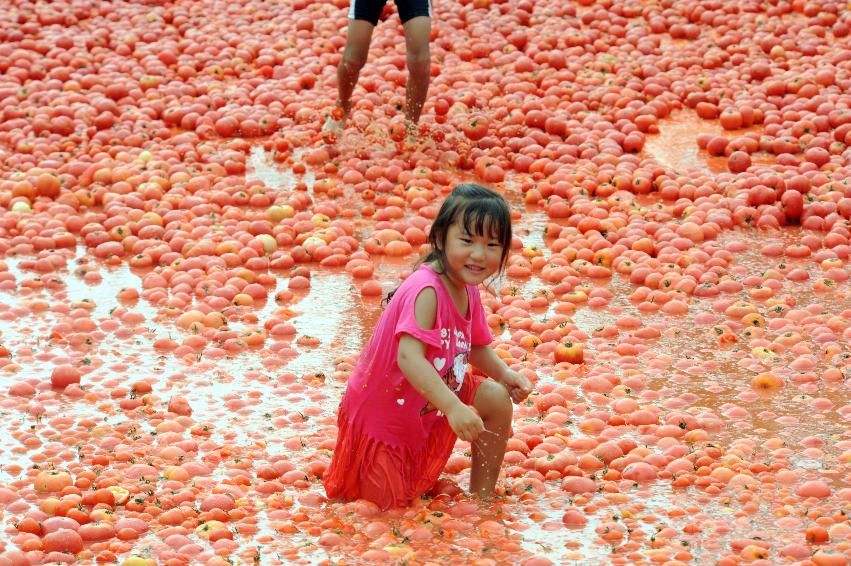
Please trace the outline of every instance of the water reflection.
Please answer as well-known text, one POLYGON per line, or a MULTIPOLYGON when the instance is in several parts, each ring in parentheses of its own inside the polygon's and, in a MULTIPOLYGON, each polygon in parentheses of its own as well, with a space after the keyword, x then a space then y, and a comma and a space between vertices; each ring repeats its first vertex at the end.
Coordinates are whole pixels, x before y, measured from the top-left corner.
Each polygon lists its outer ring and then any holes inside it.
MULTIPOLYGON (((0 421, 0 483, 8 484, 22 476, 13 467, 28 468, 46 446, 26 447, 14 436, 27 426, 40 427, 37 412, 46 411, 46 421, 58 415, 115 424, 129 421, 109 392, 141 378, 151 382, 155 395, 164 400, 180 394, 188 400, 196 419, 217 424, 210 441, 219 445, 227 440, 238 447, 268 446, 268 455, 285 457, 300 466, 316 458, 327 458, 327 440, 333 437, 336 404, 346 382, 332 375, 340 358, 354 358, 369 337, 383 308, 379 299, 361 297, 358 281, 340 269, 314 269, 309 292, 298 295, 291 306, 296 336, 268 338, 260 348, 214 359, 204 353, 182 358, 153 350, 156 337, 173 336, 179 342, 187 336, 145 299, 125 306, 116 297, 122 287, 140 288, 143 272, 91 263, 103 278, 92 284, 72 272, 87 251, 79 246, 69 257, 69 269, 58 273, 67 286, 62 294, 0 292, 10 315, 0 319, 3 344, 14 350, 19 369, 2 374, 0 421), (45 382, 50 364, 79 355, 64 343, 45 339, 62 317, 51 310, 37 314, 18 306, 37 297, 53 304, 92 300, 91 318, 101 325, 121 305, 145 317, 129 337, 107 332, 84 352, 92 367, 84 381, 102 404, 80 402, 45 391, 32 400, 5 395, 11 383, 27 380, 45 382), (296 340, 303 335, 318 338, 318 346, 300 346, 296 340), (298 355, 280 354, 289 347, 298 355)), ((738 294, 709 299, 691 298, 689 313, 678 317, 641 313, 627 298, 635 288, 618 275, 597 284, 607 286, 615 296, 606 308, 579 307, 570 320, 589 337, 587 348, 620 379, 639 371, 648 378, 643 390, 630 393, 642 404, 658 407, 664 416, 675 410, 717 422, 711 441, 723 447, 743 438, 754 442, 754 460, 785 460, 804 477, 831 476, 835 488, 850 484, 838 459, 839 443, 848 438, 847 417, 837 409, 847 404, 847 384, 795 383, 789 352, 761 362, 751 354, 753 340, 744 339, 726 350, 719 349, 712 324, 696 320, 697 315, 714 312, 718 299, 747 298, 747 287, 738 294), (607 340, 594 338, 595 329, 613 325, 625 314, 639 316, 642 326, 662 329, 661 337, 638 342, 643 351, 635 358, 615 354, 607 340), (771 368, 791 380, 778 392, 754 393, 747 383, 756 372, 771 368), (823 458, 814 458, 800 442, 809 435, 824 439, 823 458), (782 456, 763 446, 770 438, 782 438, 790 451, 782 456), (834 407, 818 412, 811 405, 817 396, 831 401, 834 407)), ((643 514, 659 516, 647 529, 669 524, 680 531, 690 517, 660 519, 673 507, 700 509, 708 524, 729 519, 730 507, 694 488, 678 489, 661 480, 645 486, 621 486, 632 508, 606 498, 605 492, 588 496, 597 508, 586 513, 589 523, 580 530, 559 529, 564 496, 557 481, 546 482, 548 496, 510 497, 501 505, 505 515, 516 519, 502 523, 527 553, 545 553, 557 561, 596 564, 606 560, 612 548, 599 544, 593 531, 614 516, 636 515, 637 501, 643 514)), ((725 246, 738 239, 748 246, 736 255, 728 274, 739 281, 785 262, 785 268, 800 267, 816 278, 822 269, 812 261, 765 257, 758 250, 766 242, 798 243, 808 232, 788 228, 780 233, 723 232, 715 244, 725 246)), ((649 138, 647 151, 672 166, 710 169, 694 149, 694 129, 686 132, 665 124, 658 138, 649 138)), ((810 286, 783 281, 778 294, 794 294, 799 307, 821 303, 822 313, 812 313, 813 324, 848 310, 847 294, 817 295, 810 286)), ((537 246, 549 253, 544 237, 546 212, 524 207, 516 185, 508 183, 510 201, 522 214, 514 229, 525 246, 537 246)), ((281 538, 270 525, 269 512, 257 513, 261 532, 275 536, 270 552, 298 549, 306 562, 322 561, 327 555, 315 547, 316 537, 304 532, 281 538)), ((290 172, 277 170, 259 148, 252 153, 248 176, 286 193, 299 179, 290 172)), ((415 259, 376 259, 376 274, 386 292, 396 287, 415 259)), ((725 545, 733 535, 728 531, 713 541, 704 537, 683 535, 698 562, 717 556, 717 548, 703 545, 725 545)), ((580 388, 575 405, 576 421, 566 427, 573 439, 590 435, 577 424, 588 407, 605 408, 580 388)), ((502 279, 495 286, 516 285, 525 297, 549 285, 534 275, 526 281, 502 279)), ((781 540, 788 536, 769 516, 751 515, 752 525, 781 540)), ((296 503, 293 508, 323 519, 347 509, 336 503, 316 508, 296 503)), ((21 268, 21 257, 6 260, 18 283, 35 275, 21 268)), ((271 299, 254 311, 261 326, 279 306, 271 299)), ((286 489, 287 495, 322 494, 321 485, 315 481, 305 490, 286 489)), ((403 527, 404 519, 393 513, 379 516, 392 527, 403 527)), ((617 437, 641 441, 641 433, 623 426, 617 437)), ((544 362, 538 369, 543 384, 552 379, 552 367, 544 362)), ((228 477, 229 469, 220 465, 209 476, 216 481, 228 477)), ((277 273, 276 289, 287 288, 288 274, 277 273)), ((815 371, 822 371, 834 362, 820 357, 815 371)), ((150 434, 156 427, 142 420, 141 433, 150 434)), ((466 486, 468 471, 450 477, 466 486)), ((137 549, 157 540, 153 535, 139 540, 137 549)), ((248 329, 245 322, 233 322, 232 329, 248 329)), ((197 460, 209 453, 203 450, 188 456, 197 460)), ((643 199, 644 204, 656 204, 655 195, 643 199)), ((807 324, 801 322, 797 331, 807 334, 807 324)), ((258 456, 252 467, 263 464, 265 456, 258 456)), ((722 311, 713 320, 728 322, 722 311)), ((538 321, 552 312, 532 315, 538 321)), ((622 338, 634 331, 619 329, 622 338)), ((0 540, 9 543, 8 532, 0 540)))
POLYGON ((651 156, 663 166, 674 170, 683 173, 691 169, 710 174, 719 172, 724 170, 725 166, 714 161, 712 167, 706 155, 701 155, 697 142, 698 135, 702 133, 721 135, 724 131, 719 124, 700 119, 690 111, 681 111, 660 122, 658 134, 647 136, 644 149, 645 153, 651 156))
POLYGON ((353 356, 358 353, 365 336, 372 327, 368 324, 373 319, 377 305, 368 303, 362 298, 350 275, 344 272, 340 273, 316 271, 312 274, 310 291, 294 308, 302 313, 291 320, 300 334, 319 338, 321 346, 313 347, 299 348, 300 355, 287 363, 286 368, 297 373, 321 370, 330 371, 328 357, 353 356))
MULTIPOLYGON (((682 174, 692 171, 712 175, 728 171, 726 156, 713 156, 698 147, 697 139, 702 134, 732 138, 743 135, 748 132, 761 130, 759 126, 736 130, 725 130, 718 120, 706 120, 699 118, 694 111, 684 109, 673 113, 658 123, 659 133, 647 135, 643 153, 655 159, 660 165, 682 174)), ((764 152, 757 152, 751 155, 753 162, 764 163, 771 163, 775 160, 773 156, 764 152)))
MULTIPOLYGON (((311 195, 315 176, 312 171, 306 171, 303 176, 298 176, 290 169, 280 169, 275 166, 262 146, 254 146, 251 150, 247 164, 246 181, 259 180, 268 188, 283 191, 292 191, 297 182, 302 181, 308 186, 308 191, 311 195)), ((295 159, 299 158, 307 149, 299 148, 292 153, 295 159)))

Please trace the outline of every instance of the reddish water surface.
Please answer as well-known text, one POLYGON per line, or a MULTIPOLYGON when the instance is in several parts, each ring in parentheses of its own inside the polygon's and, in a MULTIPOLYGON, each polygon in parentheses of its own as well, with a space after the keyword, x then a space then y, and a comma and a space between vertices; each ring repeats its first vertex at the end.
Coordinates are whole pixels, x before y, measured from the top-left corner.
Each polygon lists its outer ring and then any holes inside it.
MULTIPOLYGON (((175 325, 180 309, 120 298, 123 288, 141 291, 143 278, 156 270, 94 260, 84 245, 58 252, 67 262, 51 273, 37 272, 32 257, 10 252, 0 262, 0 348, 0 443, 0 551, 41 548, 41 541, 18 531, 23 517, 49 508, 58 494, 35 491, 35 474, 54 468, 111 480, 131 496, 101 520, 143 518, 139 538, 87 544, 77 563, 120 561, 131 556, 202 564, 220 554, 233 564, 372 564, 378 558, 393 564, 522 564, 533 555, 560 564, 740 564, 814 564, 807 559, 820 549, 851 560, 851 350, 848 339, 851 286, 845 276, 825 291, 817 288, 829 250, 817 246, 810 258, 794 259, 785 252, 813 235, 821 243, 825 235, 795 226, 777 230, 733 229, 683 252, 683 265, 696 250, 718 247, 734 257, 721 276, 742 286, 713 297, 682 296, 688 312, 678 315, 639 310, 628 275, 582 281, 583 286, 608 288, 613 297, 599 309, 580 302, 564 322, 585 349, 585 365, 554 365, 552 356, 519 344, 517 328, 507 323, 493 344, 516 360, 514 369, 535 371, 538 390, 515 410, 514 429, 529 441, 526 453, 509 452, 495 502, 477 503, 463 494, 424 496, 405 509, 381 512, 366 503, 326 501, 320 476, 335 447, 337 405, 354 362, 383 308, 380 298, 361 295, 362 282, 344 270, 307 263, 311 287, 278 304, 273 297, 291 283, 291 270, 275 270, 266 303, 222 309, 240 344, 210 343, 180 355, 153 346, 164 337, 185 345, 194 334, 175 325), (614 465, 576 471, 592 482, 577 494, 564 488, 562 478, 539 481, 531 453, 544 436, 561 440, 578 459, 602 440, 630 442, 645 461, 680 459, 676 474, 664 469, 647 481, 624 480, 614 465), (163 514, 183 504, 199 512, 211 493, 231 496, 233 508, 222 527, 233 540, 209 541, 213 520, 193 518, 174 526, 163 514), (655 425, 625 424, 613 407, 624 400, 674 428, 658 440, 655 425), (51 389, 51 369, 73 363, 82 373, 81 388, 51 389), (566 385, 565 412, 538 409, 543 391, 566 385), (269 335, 246 347, 267 321, 281 319, 293 325, 294 335, 269 335), (753 297, 756 276, 772 273, 774 303, 753 297), (742 301, 765 317, 750 328, 728 308, 742 301), (619 385, 595 394, 587 378, 606 373, 619 385), (767 372, 779 378, 780 388, 753 388, 750 381, 767 372), (192 414, 176 418, 166 408, 174 398, 184 398, 192 414), (824 483, 818 498, 797 492, 814 479, 824 483), (809 276, 797 284, 784 276, 797 268, 809 276), (801 546, 797 558, 782 552, 788 543, 801 546), (763 248, 779 242, 781 255, 765 255, 763 248), (265 482, 272 464, 287 472, 265 482), (632 344, 635 355, 618 351, 625 344, 632 344)), ((315 172, 293 173, 318 139, 314 125, 333 102, 335 67, 346 17, 341 2, 145 2, 141 13, 130 3, 101 3, 81 28, 63 28, 64 7, 18 3, 1 28, 4 40, 25 31, 3 54, 3 118, 23 124, 2 132, 3 181, 20 173, 4 163, 62 136, 46 126, 53 110, 73 112, 79 126, 103 110, 83 104, 108 88, 54 79, 99 67, 101 81, 137 82, 148 102, 166 88, 141 85, 157 72, 179 95, 167 99, 169 110, 224 96, 222 112, 231 117, 256 101, 262 114, 287 97, 286 127, 273 141, 286 141, 293 155, 267 153, 261 139, 252 149, 245 178, 261 180, 274 203, 304 188, 321 205, 327 197, 314 193, 315 172), (230 46, 227 64, 242 67, 240 49, 270 48, 267 69, 223 70, 216 58, 225 35, 230 46), (57 28, 82 30, 71 57, 49 33, 57 28), (305 75, 296 97, 284 86, 292 73, 305 75), (99 53, 125 51, 107 65, 99 53), (26 81, 52 87, 28 92, 26 81)), ((669 174, 717 177, 729 170, 726 157, 712 157, 697 147, 700 133, 733 137, 761 129, 728 131, 682 107, 692 84, 722 77, 735 66, 737 103, 756 104, 764 82, 745 79, 753 62, 770 63, 775 79, 793 84, 783 65, 815 84, 831 108, 848 108, 836 91, 847 76, 847 38, 823 22, 837 5, 793 2, 799 14, 738 14, 757 37, 732 39, 749 50, 744 62, 703 69, 698 61, 733 35, 702 20, 731 7, 641 0, 646 16, 628 15, 629 3, 582 6, 561 27, 564 2, 531 2, 527 40, 537 71, 519 73, 509 45, 491 57, 482 39, 495 29, 515 31, 513 2, 453 2, 463 8, 441 21, 433 48, 438 70, 429 104, 439 96, 456 97, 441 131, 446 144, 425 138, 403 156, 411 163, 416 150, 441 148, 437 161, 475 146, 457 129, 472 116, 539 103, 558 117, 565 109, 541 95, 557 49, 547 34, 588 47, 572 85, 589 103, 653 65, 668 82, 672 113, 658 123, 659 133, 648 136, 640 157, 654 160, 669 174), (768 46, 785 27, 820 55, 803 65, 800 52, 787 60, 768 46), (623 34, 646 36, 661 48, 652 60, 613 37, 616 18, 623 34), (673 39, 670 27, 698 21, 699 40, 673 39), (649 34, 651 19, 665 11, 665 32, 649 34), (513 87, 537 79, 540 92, 525 94, 513 87), (819 82, 813 66, 826 67, 834 74, 819 82)), ((389 137, 385 117, 397 116, 402 92, 397 70, 404 64, 404 41, 395 15, 377 29, 370 60, 361 77, 378 91, 357 101, 350 128, 328 155, 386 164, 404 153, 389 137)), ((526 206, 523 190, 533 175, 509 173, 501 189, 519 214, 513 230, 525 246, 552 257, 554 240, 544 235, 550 220, 545 207, 526 206)), ((651 218, 655 211, 674 227, 691 214, 658 196, 625 194, 610 210, 651 218)), ((507 291, 530 299, 554 286, 535 271, 527 278, 498 277, 484 295, 507 291)), ((396 287, 416 259, 372 256, 384 293, 396 287)), ((468 487, 470 445, 458 442, 444 491, 468 487)), ((147 160, 116 134, 105 139, 143 168, 177 143, 168 139, 152 142, 147 160)), ((213 157, 242 142, 207 133, 189 152, 213 157)), ((135 118, 150 115, 121 104, 114 131, 139 133, 135 118)), ((591 104, 576 114, 585 134, 605 126, 591 104)), ((361 246, 376 222, 356 212, 351 221, 361 246)), ((336 204, 358 212, 366 202, 348 186, 336 204)), ((550 306, 530 310, 535 323, 564 315, 550 306)), ((265 210, 239 206, 244 218, 266 218, 265 210)), ((776 165, 775 156, 756 152, 754 164, 776 165)), ((447 166, 454 183, 475 177, 447 166)), ((491 115, 491 135, 509 122, 491 115)), ((423 121, 435 127, 437 114, 429 106, 423 121)), ((224 221, 210 216, 217 236, 224 232, 224 221)), ((156 120, 172 136, 189 133, 156 120)), ((616 99, 646 105, 652 96, 616 99)), ((769 2, 764 9, 779 11, 791 3, 769 2)), ((832 269, 847 276, 847 257, 832 269)), ((185 157, 194 168, 205 160, 185 157)))
MULTIPOLYGON (((635 562, 658 561, 679 549, 683 559, 705 565, 742 539, 770 540, 773 549, 799 540, 813 510, 823 516, 848 512, 848 499, 807 500, 812 506, 783 504, 795 486, 808 479, 825 479, 835 493, 851 486, 849 479, 848 344, 829 336, 813 337, 809 332, 833 316, 851 317, 848 282, 841 282, 830 295, 813 291, 812 284, 783 281, 775 296, 791 295, 802 313, 798 324, 750 335, 722 312, 736 300, 748 300, 747 290, 710 299, 691 298, 687 315, 642 314, 628 298, 634 287, 618 274, 593 284, 608 287, 615 295, 607 308, 578 307, 571 320, 587 337, 585 348, 589 363, 605 366, 622 379, 643 375, 643 386, 618 393, 667 415, 675 411, 704 423, 711 445, 722 448, 726 464, 747 460, 755 476, 714 494, 692 487, 675 487, 665 478, 643 484, 622 482, 617 492, 598 491, 573 498, 560 491, 559 481, 549 482, 540 494, 520 476, 503 478, 500 485, 512 493, 492 505, 470 506, 462 500, 423 499, 410 509, 364 516, 351 505, 326 501, 318 478, 270 497, 247 490, 236 504, 256 512, 258 533, 237 538, 242 547, 258 546, 260 563, 337 561, 353 549, 380 548, 401 562, 450 559, 457 564, 482 556, 512 564, 537 553, 560 563, 600 564, 617 554, 635 562), (638 315, 642 326, 659 328, 659 339, 640 341, 638 357, 623 357, 614 352, 617 341, 633 331, 597 335, 624 314, 638 315), (799 332, 806 348, 774 355, 758 346, 784 332, 799 332), (787 386, 774 392, 758 393, 748 385, 753 375, 770 370, 787 379, 787 386), (787 467, 797 475, 790 485, 762 480, 759 470, 787 467), (582 528, 566 528, 560 518, 568 506, 580 507, 588 521, 582 528), (736 331, 739 341, 721 350, 714 326, 727 323, 736 331), (807 380, 789 364, 808 351, 814 362, 807 380), (343 534, 343 546, 326 549, 317 539, 327 529, 343 534), (371 540, 360 534, 375 521, 386 521, 388 534, 371 540), (830 384, 816 377, 830 367, 842 367, 846 379, 830 384), (439 547, 418 542, 416 533, 423 528, 439 536, 439 547), (624 528, 624 539, 598 537, 614 523, 624 528), (655 538, 659 532, 672 539, 662 544, 655 538), (829 342, 839 351, 825 352, 829 342)), ((185 396, 199 421, 213 423, 212 434, 192 458, 211 464, 212 472, 197 484, 210 486, 229 477, 215 450, 225 441, 232 446, 232 460, 263 461, 282 455, 296 466, 329 457, 335 430, 335 410, 351 363, 368 337, 382 307, 379 299, 362 297, 354 280, 344 270, 324 269, 313 272, 312 287, 287 305, 298 335, 318 338, 317 346, 299 346, 295 340, 268 340, 262 347, 231 357, 159 355, 150 346, 157 337, 181 335, 165 312, 141 301, 128 306, 145 318, 123 339, 108 333, 88 347, 85 395, 94 402, 84 404, 57 394, 32 401, 3 395, 0 401, 0 484, 15 485, 32 505, 39 500, 22 477, 49 453, 71 461, 89 449, 77 423, 90 418, 89 434, 103 435, 127 420, 104 393, 132 378, 147 378, 157 399, 185 396), (292 349, 284 356, 278 352, 283 344, 292 349)), ((90 262, 80 247, 68 256, 68 269, 61 273, 68 289, 51 297, 42 291, 1 293, 0 332, 15 358, 0 373, 3 384, 29 379, 44 390, 45 358, 64 355, 67 345, 54 335, 57 302, 89 301, 93 319, 103 325, 122 304, 115 298, 119 288, 140 286, 142 272, 90 262), (85 283, 84 271, 99 271, 101 282, 85 283), (36 300, 47 301, 47 309, 31 310, 36 300)), ((645 152, 674 170, 698 169, 712 174, 723 167, 695 148, 699 132, 722 133, 719 126, 681 113, 660 124, 660 133, 649 138, 645 152)), ((822 268, 810 260, 763 256, 758 250, 768 242, 796 243, 805 233, 798 228, 780 232, 724 231, 716 244, 734 251, 736 261, 729 274, 738 282, 771 269, 804 268, 815 280, 822 268)), ((514 230, 526 246, 539 246, 548 255, 545 212, 523 206, 514 179, 505 185, 521 216, 514 230)), ((312 176, 277 170, 261 148, 254 149, 248 174, 275 190, 290 191, 295 181, 313 182, 312 176)), ((577 388, 569 428, 573 437, 596 436, 585 427, 584 414, 605 407, 580 388, 582 369, 564 382, 577 388)), ((386 291, 393 288, 411 260, 386 260, 376 263, 386 291)), ((153 455, 163 447, 155 420, 143 420, 137 433, 153 455)), ((513 285, 527 298, 547 285, 535 275, 524 281, 501 279, 493 289, 513 285)), ((147 555, 161 543, 152 531, 131 544, 133 553, 147 555)), ((533 365, 541 384, 554 383, 553 366, 540 361, 533 365)), ((643 443, 640 427, 615 427, 610 434, 643 443)), ((33 277, 15 256, 7 264, 19 282, 33 277)), ((270 301, 254 313, 260 325, 279 306, 270 301)), ((520 406, 514 426, 537 421, 527 407, 520 406)), ((465 487, 468 471, 446 477, 465 487)), ((651 196, 642 205, 672 206, 651 196)), ((532 315, 537 321, 554 314, 547 310, 532 315)), ((277 289, 285 288, 288 278, 278 274, 277 289)), ((456 452, 469 455, 469 446, 459 442, 456 452)), ((252 324, 234 322, 237 331, 252 324)), ((764 313, 765 302, 751 301, 764 313)), ((496 343, 511 337, 508 328, 496 343)), ((8 531, 0 540, 10 543, 8 531)))

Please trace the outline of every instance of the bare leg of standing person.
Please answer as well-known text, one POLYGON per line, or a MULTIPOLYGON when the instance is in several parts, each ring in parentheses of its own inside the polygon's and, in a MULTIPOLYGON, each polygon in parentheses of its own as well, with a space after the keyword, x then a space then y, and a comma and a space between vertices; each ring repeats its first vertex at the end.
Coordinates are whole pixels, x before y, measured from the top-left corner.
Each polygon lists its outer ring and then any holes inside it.
POLYGON ((325 125, 325 130, 341 130, 351 111, 351 97, 358 80, 360 72, 367 60, 374 26, 369 21, 354 19, 349 19, 347 38, 342 57, 337 69, 338 85, 338 96, 337 105, 342 111, 342 118, 334 120, 330 115, 325 125))
POLYGON ((407 54, 407 67, 409 74, 406 89, 406 105, 405 118, 410 130, 418 123, 428 91, 430 78, 430 50, 429 45, 431 33, 431 18, 426 16, 417 16, 404 23, 407 54))

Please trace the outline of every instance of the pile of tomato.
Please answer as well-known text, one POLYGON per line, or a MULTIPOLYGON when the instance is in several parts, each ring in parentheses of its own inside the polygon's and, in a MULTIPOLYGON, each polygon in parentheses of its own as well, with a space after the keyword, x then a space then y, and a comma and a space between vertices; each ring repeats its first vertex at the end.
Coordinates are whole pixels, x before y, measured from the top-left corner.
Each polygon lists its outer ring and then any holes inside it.
POLYGON ((332 142, 320 130, 336 99, 336 71, 345 41, 348 1, 127 1, 15 2, 0 23, 0 520, 0 564, 79 563, 165 564, 300 563, 598 563, 847 565, 851 556, 851 453, 849 259, 851 252, 851 11, 838 0, 786 1, 465 0, 435 4, 430 92, 415 141, 405 137, 405 40, 395 10, 387 8, 376 30, 345 133, 332 142), (334 449, 336 402, 382 307, 381 297, 407 275, 420 255, 440 202, 456 183, 471 180, 497 188, 512 202, 515 236, 506 273, 481 291, 499 357, 535 381, 535 394, 517 408, 496 502, 474 503, 464 493, 471 447, 459 441, 438 487, 406 509, 381 512, 372 503, 327 501, 320 481, 334 449))

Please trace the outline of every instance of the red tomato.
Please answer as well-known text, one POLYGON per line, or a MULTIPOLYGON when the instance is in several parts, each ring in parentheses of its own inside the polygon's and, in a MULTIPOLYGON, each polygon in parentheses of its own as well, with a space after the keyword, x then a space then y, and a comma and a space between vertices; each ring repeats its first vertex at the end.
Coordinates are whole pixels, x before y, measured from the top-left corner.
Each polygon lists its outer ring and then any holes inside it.
POLYGON ((442 116, 447 114, 449 110, 450 106, 449 102, 444 98, 436 98, 434 105, 434 113, 437 115, 442 116))
POLYGON ((489 127, 489 121, 484 117, 480 115, 474 115, 463 125, 463 131, 467 138, 473 141, 478 141, 487 135, 489 127))
POLYGON ((803 196, 798 190, 786 190, 781 197, 781 202, 787 221, 792 222, 799 222, 803 209, 803 196))
POLYGON ((569 342, 566 342, 558 346, 554 352, 554 358, 557 363, 562 362, 577 364, 583 363, 584 357, 584 351, 581 344, 569 342))

